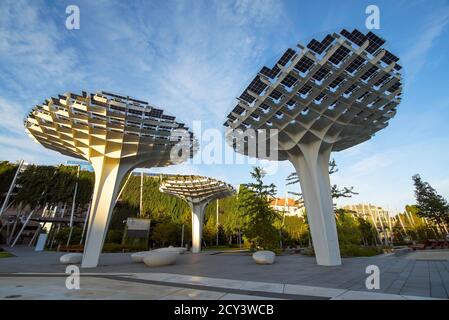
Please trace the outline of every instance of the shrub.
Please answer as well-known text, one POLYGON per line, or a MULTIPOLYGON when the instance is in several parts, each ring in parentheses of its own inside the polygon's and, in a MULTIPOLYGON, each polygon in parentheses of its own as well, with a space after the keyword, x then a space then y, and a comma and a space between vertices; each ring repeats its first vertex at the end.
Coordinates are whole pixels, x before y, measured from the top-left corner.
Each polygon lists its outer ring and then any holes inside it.
MULTIPOLYGON (((66 245, 70 232, 70 228, 68 227, 64 227, 66 228, 61 228, 57 234, 55 235, 55 239, 56 243, 64 245, 66 245)), ((79 243, 81 239, 82 229, 83 228, 77 227, 73 227, 72 235, 71 238, 70 243, 79 243)))
POLYGON ((123 235, 123 232, 120 230, 109 230, 108 234, 107 232, 106 242, 109 243, 114 243, 121 244, 123 235))
MULTIPOLYGON (((180 244, 181 238, 182 226, 169 221, 167 222, 162 222, 155 226, 152 232, 152 240, 156 242, 161 246, 166 246, 171 245, 175 246, 180 244)), ((189 239, 184 236, 184 241, 189 239)))
MULTIPOLYGON (((366 246, 350 244, 340 245, 340 253, 342 257, 368 257, 377 255, 383 253, 383 248, 374 246, 366 246)), ((301 254, 309 256, 315 256, 313 248, 306 248, 301 251, 301 254)))
POLYGON ((365 246, 350 244, 345 244, 340 246, 340 250, 341 256, 346 257, 360 257, 364 256, 366 257, 373 256, 383 253, 382 248, 377 247, 373 246, 365 246))

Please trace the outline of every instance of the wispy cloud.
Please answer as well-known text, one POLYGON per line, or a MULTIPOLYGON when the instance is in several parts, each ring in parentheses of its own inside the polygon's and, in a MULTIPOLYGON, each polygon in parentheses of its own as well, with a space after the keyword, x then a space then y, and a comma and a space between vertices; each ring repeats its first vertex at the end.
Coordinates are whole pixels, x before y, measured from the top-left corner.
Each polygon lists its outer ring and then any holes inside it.
POLYGON ((4 91, 11 90, 26 98, 31 90, 44 90, 50 87, 61 86, 70 81, 66 75, 82 80, 83 76, 77 68, 78 57, 74 49, 65 43, 62 34, 62 27, 58 28, 51 18, 51 10, 44 11, 39 8, 39 2, 18 1, 2 1, 1 6, 4 10, 0 16, 0 53, 2 60, 0 67, 0 80, 4 91))
MULTIPOLYGON (((67 30, 64 25, 66 2, 3 0, 0 4, 0 159, 16 160, 21 158, 38 163, 56 163, 67 158, 40 146, 27 137, 22 128, 22 120, 31 107, 52 95, 69 91, 104 90, 130 95, 150 102, 171 113, 190 127, 192 120, 202 119, 204 129, 212 127, 221 128, 226 114, 236 104, 236 98, 264 63, 273 63, 286 48, 325 29, 331 32, 343 22, 349 27, 358 25, 363 15, 362 5, 341 4, 333 8, 323 1, 309 2, 267 0, 151 1, 76 1, 81 11, 81 30, 67 30), (317 14, 325 3, 328 10, 317 14)), ((385 132, 391 139, 386 141, 381 133, 368 142, 335 155, 341 171, 332 176, 332 182, 344 186, 353 185, 361 194, 348 201, 381 201, 395 203, 405 203, 414 200, 410 178, 412 173, 421 172, 445 195, 449 190, 444 176, 448 155, 441 146, 448 134, 444 121, 434 120, 447 118, 444 93, 434 93, 428 80, 417 76, 434 55, 433 47, 446 48, 443 39, 449 21, 449 6, 441 0, 432 11, 428 2, 421 1, 409 6, 382 4, 383 15, 384 37, 389 41, 404 24, 414 20, 413 30, 408 25, 396 44, 403 53, 399 55, 404 63, 404 75, 415 96, 421 97, 426 104, 426 114, 421 114, 423 106, 404 97, 397 116, 385 132), (435 118, 430 109, 441 116, 435 118), (440 105, 438 109, 427 106, 440 105)), ((203 174, 228 179, 233 183, 249 181, 250 165, 233 166, 231 171, 226 166, 186 165, 157 170, 163 172, 203 174)), ((281 162, 278 175, 267 177, 267 181, 277 183, 280 194, 284 193, 285 178, 294 168, 287 162, 281 162)), ((438 68, 432 78, 442 87, 448 82, 445 68, 438 68)), ((441 51, 438 60, 442 64, 447 63, 447 56, 441 51)), ((299 188, 293 185, 289 190, 299 188)))
POLYGON ((437 12, 428 17, 423 26, 419 27, 418 37, 414 40, 415 44, 404 53, 402 57, 403 64, 407 67, 407 74, 408 82, 411 82, 422 69, 428 60, 427 56, 436 40, 442 33, 449 21, 449 6, 445 6, 437 12))
POLYGON ((19 133, 23 133, 23 125, 22 106, 15 102, 7 100, 0 96, 0 113, 1 115, 0 128, 10 133, 16 134, 19 133))

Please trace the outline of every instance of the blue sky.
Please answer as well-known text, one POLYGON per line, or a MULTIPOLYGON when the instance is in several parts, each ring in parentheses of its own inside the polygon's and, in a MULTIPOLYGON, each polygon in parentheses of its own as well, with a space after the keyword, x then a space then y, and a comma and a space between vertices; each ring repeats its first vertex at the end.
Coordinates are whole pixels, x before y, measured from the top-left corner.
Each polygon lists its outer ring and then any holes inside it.
MULTIPOLYGON (((313 37, 323 37, 326 33, 355 28, 365 31, 366 5, 375 4, 380 7, 381 29, 375 32, 387 40, 387 47, 401 59, 405 84, 403 100, 389 126, 369 141, 347 150, 332 154, 341 169, 331 177, 332 182, 341 185, 354 186, 359 195, 338 203, 369 202, 400 210, 405 204, 414 202, 412 175, 418 172, 443 195, 449 198, 449 89, 449 2, 437 0, 425 1, 272 1, 266 0, 244 1, 213 0, 143 1, 15 1, 1 0, 0 5, 0 159, 15 161, 22 158, 31 163, 57 164, 69 159, 39 146, 25 135, 22 124, 23 118, 32 107, 50 96, 70 91, 79 92, 104 90, 133 96, 159 106, 188 124, 201 119, 203 128, 221 128, 225 117, 235 104, 235 99, 264 64, 271 66, 286 49, 300 42, 305 44, 313 37), (78 31, 65 29, 65 7, 71 4, 79 5, 82 25, 78 31)), ((202 165, 186 164, 151 171, 202 174, 222 179, 235 184, 249 181, 250 165, 202 165)), ((285 194, 285 178, 294 168, 287 162, 282 162, 276 175, 267 177, 267 181, 277 183, 280 196, 285 194)))

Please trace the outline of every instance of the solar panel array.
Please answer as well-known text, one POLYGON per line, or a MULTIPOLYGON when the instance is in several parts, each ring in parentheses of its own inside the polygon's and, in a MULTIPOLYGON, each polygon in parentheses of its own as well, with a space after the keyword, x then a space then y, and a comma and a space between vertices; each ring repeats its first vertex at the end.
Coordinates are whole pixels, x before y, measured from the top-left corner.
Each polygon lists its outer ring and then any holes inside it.
POLYGON ((24 122, 27 133, 37 142, 45 147, 59 152, 64 155, 88 160, 92 157, 100 155, 112 158, 139 157, 146 161, 140 167, 164 166, 188 160, 182 156, 177 159, 171 159, 170 151, 176 145, 190 151, 190 158, 197 150, 197 142, 183 123, 176 122, 175 117, 165 114, 163 110, 153 107, 146 102, 115 94, 104 92, 88 94, 84 91, 81 95, 69 93, 48 99, 42 104, 34 107, 27 117, 24 122))
POLYGON ((231 185, 219 180, 207 177, 190 175, 178 175, 174 176, 169 176, 163 177, 160 186, 160 191, 169 194, 179 197, 190 203, 210 202, 211 200, 223 198, 231 195, 235 193, 235 189, 231 185))
POLYGON ((328 35, 321 41, 312 39, 306 47, 299 45, 296 50, 289 48, 271 69, 265 65, 240 96, 237 104, 228 116, 224 125, 232 129, 279 129, 278 137, 281 160, 287 158, 287 152, 291 151, 297 144, 320 140, 331 145, 335 151, 342 150, 367 140, 378 131, 387 126, 389 119, 395 115, 397 105, 401 102, 402 87, 399 58, 384 48, 385 40, 370 32, 364 34, 356 29, 351 32, 344 29, 339 33, 328 35))

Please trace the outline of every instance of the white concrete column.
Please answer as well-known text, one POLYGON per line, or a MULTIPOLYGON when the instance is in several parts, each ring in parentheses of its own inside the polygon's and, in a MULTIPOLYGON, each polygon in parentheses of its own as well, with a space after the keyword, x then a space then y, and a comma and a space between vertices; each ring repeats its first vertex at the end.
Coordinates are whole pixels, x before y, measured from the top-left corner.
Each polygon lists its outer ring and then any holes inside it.
POLYGON ((203 232, 203 228, 205 209, 207 205, 207 202, 197 203, 191 203, 190 206, 192 210, 192 253, 199 253, 201 250, 202 236, 203 232))
POLYGON ((331 148, 321 149, 321 141, 308 144, 298 144, 301 154, 289 154, 289 159, 293 164, 300 179, 300 183, 308 218, 317 264, 328 266, 341 265, 341 260, 333 205, 329 175, 329 163, 331 148))
POLYGON ((131 169, 131 165, 121 164, 120 159, 115 159, 103 157, 90 158, 95 172, 95 182, 92 200, 91 211, 89 218, 88 229, 85 244, 82 265, 83 268, 92 268, 97 266, 102 249, 116 199, 121 182, 126 173, 131 169))

